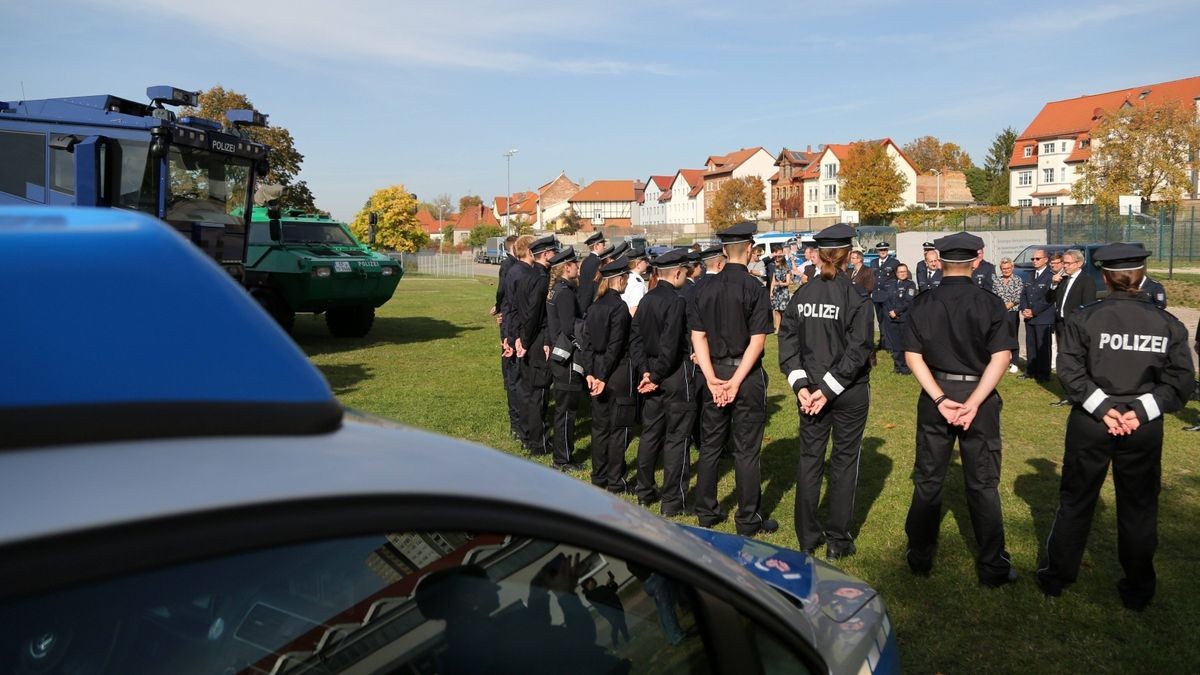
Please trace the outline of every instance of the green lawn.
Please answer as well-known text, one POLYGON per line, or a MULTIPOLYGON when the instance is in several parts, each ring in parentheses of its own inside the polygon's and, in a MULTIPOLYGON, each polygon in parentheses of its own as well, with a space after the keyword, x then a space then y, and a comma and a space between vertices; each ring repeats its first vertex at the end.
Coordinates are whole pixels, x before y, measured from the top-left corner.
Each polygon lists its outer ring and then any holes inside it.
MULTIPOLYGON (((1159 592, 1154 604, 1140 615, 1122 609, 1114 588, 1121 573, 1116 557, 1115 510, 1111 478, 1104 491, 1079 582, 1058 600, 1044 600, 1032 579, 1038 554, 1052 524, 1067 409, 1048 407, 1058 393, 1010 376, 1002 382, 1004 457, 1001 487, 1009 549, 1022 578, 1014 585, 993 591, 977 586, 973 565, 973 540, 964 502, 960 467, 955 461, 948 478, 941 544, 931 579, 913 578, 904 563, 904 521, 911 493, 916 383, 893 373, 883 353, 873 377, 873 403, 864 444, 856 506, 857 554, 839 565, 874 585, 887 601, 899 636, 905 670, 918 673, 1025 672, 1196 672, 1200 667, 1200 642, 1190 632, 1200 624, 1200 583, 1194 577, 1200 550, 1200 436, 1179 431, 1200 417, 1195 404, 1167 418, 1158 552, 1159 592)), ((508 433, 494 322, 485 312, 492 303, 495 279, 438 280, 409 277, 402 282, 394 299, 381 310, 373 333, 361 341, 329 338, 322 320, 302 315, 296 322, 295 337, 329 379, 338 397, 349 406, 416 426, 518 453, 508 433)), ((769 539, 786 546, 797 546, 793 527, 797 418, 786 382, 775 365, 774 337, 767 340, 770 418, 763 446, 763 511, 781 521, 781 530, 769 539)), ((732 469, 723 464, 723 507, 734 507, 732 469)), ((587 457, 587 430, 581 427, 577 458, 587 457)))

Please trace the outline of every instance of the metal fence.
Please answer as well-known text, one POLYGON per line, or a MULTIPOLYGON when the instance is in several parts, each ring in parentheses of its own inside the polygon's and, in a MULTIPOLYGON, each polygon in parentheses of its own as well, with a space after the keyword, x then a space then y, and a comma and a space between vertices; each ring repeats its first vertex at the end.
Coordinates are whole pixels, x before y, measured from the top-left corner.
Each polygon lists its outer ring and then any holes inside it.
POLYGON ((406 276, 411 275, 428 276, 444 278, 471 278, 475 275, 473 259, 468 255, 433 253, 421 252, 419 253, 401 253, 399 258, 404 268, 406 276))

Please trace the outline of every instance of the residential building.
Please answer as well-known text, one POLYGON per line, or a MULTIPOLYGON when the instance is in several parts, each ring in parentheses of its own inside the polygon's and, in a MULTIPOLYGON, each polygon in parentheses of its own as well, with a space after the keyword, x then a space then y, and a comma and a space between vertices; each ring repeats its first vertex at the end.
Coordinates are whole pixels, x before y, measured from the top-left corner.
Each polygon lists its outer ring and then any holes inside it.
POLYGON ((569 201, 574 195, 580 191, 581 187, 569 179, 563 171, 554 179, 538 188, 537 193, 538 198, 537 207, 538 214, 535 223, 538 227, 552 230, 570 206, 569 201))
POLYGON ((447 223, 453 223, 457 215, 448 213, 443 214, 443 218, 439 219, 438 214, 429 211, 425 209, 419 209, 416 214, 417 223, 421 230, 427 234, 432 242, 440 242, 443 237, 443 226, 447 223))
MULTIPOLYGON (((1049 206, 1077 204, 1071 195, 1072 186, 1082 177, 1084 163, 1090 160, 1092 148, 1097 147, 1101 139, 1092 138, 1092 132, 1101 122, 1105 114, 1125 107, 1176 101, 1192 107, 1200 116, 1200 76, 1180 80, 1131 88, 1047 103, 1016 141, 1010 164, 1010 206, 1049 206)), ((1192 173, 1192 199, 1198 195, 1197 175, 1192 173)))
POLYGON ((671 225, 680 225, 683 232, 694 233, 697 225, 705 222, 704 175, 708 169, 679 169, 672 179, 669 191, 661 193, 660 200, 666 207, 665 223, 671 225))
POLYGON ((944 171, 939 175, 931 173, 917 176, 917 203, 929 208, 960 208, 974 205, 976 203, 972 193, 967 183, 965 173, 961 171, 944 171))
POLYGON ((667 222, 666 216, 667 208, 671 195, 671 186, 675 177, 671 175, 651 175, 646 183, 642 198, 640 202, 640 225, 645 226, 661 225, 667 222))
POLYGON ((711 198, 724 182, 732 178, 741 178, 755 175, 762 181, 765 209, 752 216, 757 219, 769 219, 771 215, 771 178, 776 173, 775 158, 760 146, 749 148, 743 148, 725 155, 717 155, 709 156, 706 162, 706 172, 704 176, 704 190, 706 202, 711 198))
POLYGON ((510 219, 514 221, 525 221, 537 227, 539 222, 538 193, 530 191, 515 193, 509 197, 495 197, 493 203, 493 214, 502 227, 507 227, 510 219))
POLYGON ((806 215, 804 207, 804 172, 818 155, 809 145, 805 151, 795 151, 784 148, 776 159, 775 164, 777 170, 770 180, 771 192, 771 211, 775 218, 797 218, 806 215))
POLYGON ((494 209, 485 205, 475 205, 468 208, 456 217, 454 231, 454 244, 460 244, 465 243, 469 237, 471 230, 480 225, 489 225, 503 228, 500 219, 495 216, 494 209))
POLYGON ((633 180, 597 180, 586 186, 568 200, 570 205, 583 221, 583 230, 588 231, 602 227, 629 228, 633 226, 633 212, 637 202, 637 189, 640 183, 633 180))
MULTIPOLYGON (((827 216, 839 217, 845 209, 841 203, 839 194, 840 188, 839 175, 841 163, 848 157, 852 144, 829 144, 824 146, 802 175, 804 181, 805 215, 809 217, 827 216)), ((895 166, 905 177, 907 184, 902 194, 902 203, 897 210, 917 205, 917 168, 889 137, 865 142, 884 145, 895 166)))

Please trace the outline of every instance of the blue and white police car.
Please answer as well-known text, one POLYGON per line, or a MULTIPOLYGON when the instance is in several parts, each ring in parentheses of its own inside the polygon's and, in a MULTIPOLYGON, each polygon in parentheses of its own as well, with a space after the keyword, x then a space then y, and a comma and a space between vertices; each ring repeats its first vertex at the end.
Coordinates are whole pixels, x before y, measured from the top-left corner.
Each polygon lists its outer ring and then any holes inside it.
POLYGON ((398 426, 343 410, 306 356, 225 272, 172 229, 148 217, 124 210, 0 209, 0 281, 7 313, 0 366, 0 673, 651 673, 898 672, 900 656, 883 600, 868 585, 806 555, 751 539, 677 525, 552 470, 491 449, 398 426))

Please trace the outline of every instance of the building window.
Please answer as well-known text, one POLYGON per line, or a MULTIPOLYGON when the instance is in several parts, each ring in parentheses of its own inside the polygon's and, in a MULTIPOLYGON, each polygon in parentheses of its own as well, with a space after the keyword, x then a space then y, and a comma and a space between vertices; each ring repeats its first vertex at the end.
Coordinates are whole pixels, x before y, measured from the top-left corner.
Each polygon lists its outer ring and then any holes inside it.
POLYGON ((836 204, 826 204, 824 207, 824 213, 828 214, 832 214, 836 212, 836 204))
POLYGON ((825 196, 827 199, 832 198, 836 198, 837 194, 837 184, 830 184, 825 186, 825 196))
POLYGON ((837 174, 838 165, 834 163, 824 164, 825 172, 825 178, 828 179, 835 178, 837 174))
POLYGON ((1054 177, 1055 172, 1053 168, 1043 169, 1043 176, 1042 183, 1051 183, 1055 182, 1054 177))
POLYGON ((1068 171, 1067 167, 1061 167, 1060 170, 1060 182, 1067 182, 1067 171, 1068 171))
POLYGON ((1028 158, 1032 156, 1033 148, 1032 146, 1025 146, 1024 151, 1024 158, 1028 158))
POLYGON ((1064 140, 1061 144, 1061 152, 1066 152, 1067 150, 1068 143, 1064 140))
POLYGON ((1057 205, 1057 197, 1043 197, 1039 199, 1039 206, 1053 206, 1057 205))
POLYGON ((1054 153, 1055 143, 1053 142, 1049 142, 1047 143, 1043 143, 1042 150, 1042 154, 1049 154, 1054 153))
POLYGON ((1032 185, 1032 171, 1023 171, 1018 174, 1018 186, 1028 186, 1032 185))
POLYGON ((1018 207, 1032 207, 1032 199, 1028 198, 1023 199, 1018 199, 1018 207))

